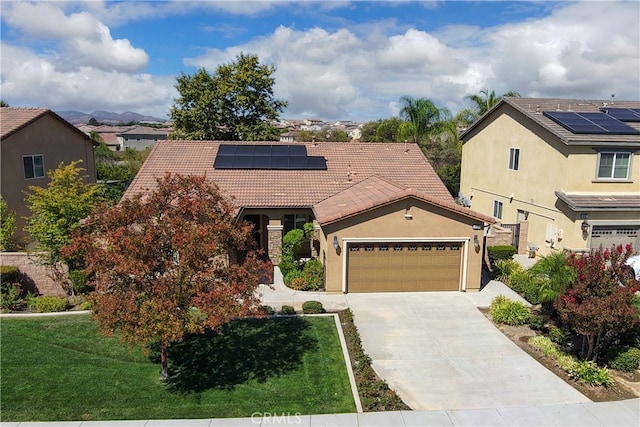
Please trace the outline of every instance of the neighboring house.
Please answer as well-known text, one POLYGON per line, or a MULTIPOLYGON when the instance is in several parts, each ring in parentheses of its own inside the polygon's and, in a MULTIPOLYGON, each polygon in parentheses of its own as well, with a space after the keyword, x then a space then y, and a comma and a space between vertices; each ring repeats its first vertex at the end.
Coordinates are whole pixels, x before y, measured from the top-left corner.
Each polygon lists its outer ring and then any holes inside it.
POLYGON ((134 127, 118 134, 117 136, 120 143, 120 149, 124 151, 127 147, 138 151, 142 151, 153 146, 160 140, 167 139, 168 135, 173 131, 169 128, 156 128, 144 126, 134 126, 134 127))
POLYGON ((492 216, 504 223, 520 223, 526 220, 528 228, 527 241, 544 255, 553 250, 588 251, 595 248, 631 244, 636 250, 640 244, 640 158, 640 102, 620 101, 613 102, 560 99, 505 98, 461 135, 463 141, 460 198, 475 210, 492 216))
POLYGON ((25 222, 23 217, 31 215, 24 200, 29 186, 45 187, 48 183, 47 172, 56 169, 62 163, 67 164, 77 160, 82 160, 80 166, 86 170, 86 182, 96 183, 96 171, 94 158, 93 143, 87 135, 49 109, 39 108, 22 108, 0 107, 0 146, 1 172, 0 193, 6 201, 9 210, 16 212, 16 238, 23 239, 27 236, 23 229, 25 222))
POLYGON ((313 222, 316 232, 309 255, 317 257, 325 267, 327 292, 352 292, 442 290, 458 291, 479 290, 481 283, 481 266, 483 234, 494 219, 456 204, 417 145, 374 143, 337 143, 333 142, 284 144, 275 142, 160 141, 153 149, 124 196, 128 197, 148 191, 167 172, 185 175, 204 175, 219 187, 226 196, 232 198, 237 210, 237 220, 253 222, 256 242, 274 264, 279 263, 283 235, 294 228, 302 228, 305 223, 313 222))

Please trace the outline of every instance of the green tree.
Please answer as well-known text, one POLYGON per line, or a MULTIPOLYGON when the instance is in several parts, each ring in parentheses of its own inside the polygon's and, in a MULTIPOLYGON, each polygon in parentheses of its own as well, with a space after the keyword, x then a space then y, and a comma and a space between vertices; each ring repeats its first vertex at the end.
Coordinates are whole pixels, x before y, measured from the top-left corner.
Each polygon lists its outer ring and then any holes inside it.
POLYGON ((9 107, 9 104, 4 101, 5 100, 0 100, 0 107, 9 107))
POLYGON ((383 120, 380 119, 376 121, 371 121, 363 124, 361 131, 361 135, 360 142, 376 142, 376 132, 379 125, 383 120))
POLYGON ((15 247, 14 235, 15 231, 15 212, 8 210, 7 204, 0 194, 0 250, 3 251, 13 250, 15 247))
POLYGON ((496 105, 503 97, 520 97, 519 93, 514 91, 510 91, 500 96, 496 96, 495 91, 486 89, 479 92, 480 93, 467 96, 466 98, 472 101, 474 105, 472 109, 468 110, 463 110, 467 116, 466 120, 469 120, 472 116, 474 122, 496 105))
POLYGON ((400 137, 400 128, 403 122, 400 118, 396 117, 392 117, 381 121, 376 129, 375 142, 401 142, 400 137))
POLYGON ((426 98, 416 98, 405 96, 400 99, 401 105, 400 116, 404 121, 400 128, 400 137, 419 144, 428 144, 430 135, 434 135, 442 132, 441 124, 450 119, 450 112, 446 109, 440 109, 433 104, 433 102, 426 98))
POLYGON ((221 140, 279 140, 280 131, 270 122, 278 119, 279 115, 287 105, 285 101, 275 100, 273 92, 275 66, 261 65, 257 56, 240 54, 235 61, 218 67, 214 75, 210 75, 203 67, 192 76, 182 73, 177 79, 176 88, 180 94, 171 110, 175 130, 172 137, 185 139, 200 140, 216 139, 221 140))
POLYGON ((168 379, 167 349, 170 344, 182 341, 186 333, 201 333, 208 329, 215 329, 235 318, 259 313, 259 297, 255 292, 258 285, 270 276, 271 265, 259 259, 254 247, 251 224, 235 222, 234 206, 203 176, 186 177, 166 174, 154 191, 125 200, 115 206, 95 210, 85 226, 77 230, 72 241, 62 251, 67 257, 84 254, 89 287, 96 289, 91 295, 95 316, 104 334, 111 335, 117 334, 128 343, 145 346, 158 341, 161 349, 162 379, 168 379), (241 262, 233 262, 235 253, 247 251, 241 262))
POLYGON ((86 184, 81 173, 85 170, 77 166, 82 161, 75 161, 67 165, 61 162, 58 168, 47 173, 50 181, 47 187, 30 186, 26 200, 31 216, 26 218, 27 222, 25 229, 36 242, 36 249, 44 252, 40 257, 45 264, 53 265, 62 260, 60 253, 60 248, 69 242, 71 232, 80 226, 80 220, 86 218, 99 200, 99 186, 95 184, 86 184))

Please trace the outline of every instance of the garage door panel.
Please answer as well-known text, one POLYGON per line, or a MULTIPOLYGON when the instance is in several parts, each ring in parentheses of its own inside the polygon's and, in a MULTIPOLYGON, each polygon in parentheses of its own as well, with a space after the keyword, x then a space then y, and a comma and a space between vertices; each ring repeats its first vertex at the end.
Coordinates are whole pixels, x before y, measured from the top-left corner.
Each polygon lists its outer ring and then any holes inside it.
POLYGON ((461 268, 462 243, 411 243, 378 243, 352 244, 348 246, 347 273, 347 292, 425 291, 459 291, 461 268))

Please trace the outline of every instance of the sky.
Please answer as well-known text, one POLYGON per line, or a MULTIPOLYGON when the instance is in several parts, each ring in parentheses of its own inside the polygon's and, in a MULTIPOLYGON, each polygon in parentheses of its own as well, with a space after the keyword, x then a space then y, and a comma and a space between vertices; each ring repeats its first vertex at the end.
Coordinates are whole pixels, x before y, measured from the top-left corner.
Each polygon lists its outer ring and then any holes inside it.
POLYGON ((274 96, 289 103, 280 117, 292 119, 313 118, 362 122, 398 116, 400 97, 425 97, 441 108, 447 108, 453 113, 472 105, 467 96, 491 89, 498 95, 514 90, 524 97, 547 97, 607 100, 640 100, 640 1, 440 1, 429 2, 395 1, 159 1, 46 1, 38 2, 1 0, 0 5, 0 98, 13 107, 45 107, 54 110, 133 112, 166 119, 177 95, 175 79, 183 73, 191 76, 202 66, 212 75, 219 65, 233 62, 240 53, 257 55, 262 64, 275 66, 274 96))

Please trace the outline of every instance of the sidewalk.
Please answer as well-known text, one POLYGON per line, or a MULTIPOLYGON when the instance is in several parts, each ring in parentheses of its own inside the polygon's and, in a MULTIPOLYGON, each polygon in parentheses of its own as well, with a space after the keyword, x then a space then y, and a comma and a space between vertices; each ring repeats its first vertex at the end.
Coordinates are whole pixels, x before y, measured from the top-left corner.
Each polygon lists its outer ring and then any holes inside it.
POLYGON ((226 427, 245 426, 250 427, 283 426, 331 426, 360 427, 387 426, 391 427, 418 426, 586 426, 638 426, 640 422, 640 399, 633 399, 617 402, 583 403, 563 405, 533 406, 508 408, 493 408, 469 410, 401 411, 391 412, 377 412, 341 414, 311 415, 279 414, 250 418, 207 419, 187 420, 138 420, 116 421, 92 421, 0 423, 1 427, 166 427, 170 426, 183 427, 226 427))

